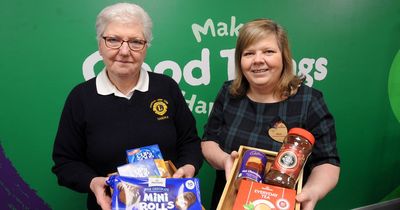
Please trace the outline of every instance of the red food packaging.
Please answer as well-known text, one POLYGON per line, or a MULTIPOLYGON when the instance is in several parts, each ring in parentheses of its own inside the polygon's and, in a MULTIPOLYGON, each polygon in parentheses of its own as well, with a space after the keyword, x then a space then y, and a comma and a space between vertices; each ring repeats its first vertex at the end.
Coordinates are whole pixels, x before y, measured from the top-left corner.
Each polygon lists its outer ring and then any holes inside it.
POLYGON ((254 182, 246 180, 242 180, 238 192, 233 208, 233 210, 267 210, 271 209, 288 210, 295 210, 295 201, 296 191, 292 189, 284 188, 261 183, 254 182))

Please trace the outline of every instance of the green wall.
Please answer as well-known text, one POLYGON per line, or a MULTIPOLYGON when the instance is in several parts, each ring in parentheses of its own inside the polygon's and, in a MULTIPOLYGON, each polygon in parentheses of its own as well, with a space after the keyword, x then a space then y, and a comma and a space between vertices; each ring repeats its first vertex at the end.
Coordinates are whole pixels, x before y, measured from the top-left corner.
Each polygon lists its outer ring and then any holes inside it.
MULTIPOLYGON (((318 204, 317 209, 348 209, 378 202, 400 185, 400 159, 397 154, 400 143, 400 56, 395 57, 400 48, 400 0, 333 0, 285 1, 257 0, 247 1, 139 0, 135 2, 144 7, 153 18, 154 26, 154 38, 145 61, 149 70, 163 73, 172 76, 178 81, 197 120, 198 129, 201 134, 213 101, 223 81, 232 77, 234 48, 236 39, 235 29, 239 24, 256 18, 265 17, 274 19, 287 29, 297 72, 301 72, 307 75, 309 85, 321 90, 336 121, 339 151, 342 159, 341 176, 337 188, 318 204), (196 40, 196 29, 205 28, 207 24, 214 25, 215 35, 209 27, 206 34, 199 33, 196 40)), ((85 80, 84 74, 97 73, 104 65, 95 62, 97 47, 94 24, 97 13, 105 6, 115 2, 110 0, 55 1, 43 0, 38 1, 4 0, 0 3, 0 142, 6 156, 27 184, 53 209, 84 209, 85 203, 83 195, 57 185, 56 178, 50 171, 52 165, 51 152, 61 110, 67 95, 73 86, 85 80), (85 60, 88 65, 82 70, 85 60)), ((214 175, 212 169, 205 163, 199 175, 204 205, 208 207, 214 175)))

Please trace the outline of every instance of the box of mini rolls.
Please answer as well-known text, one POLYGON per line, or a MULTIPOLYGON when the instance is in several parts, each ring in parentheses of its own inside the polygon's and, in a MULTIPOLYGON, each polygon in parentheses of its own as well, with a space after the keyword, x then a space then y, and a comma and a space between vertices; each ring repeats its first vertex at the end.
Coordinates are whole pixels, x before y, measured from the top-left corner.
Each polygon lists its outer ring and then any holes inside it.
POLYGON ((201 204, 200 189, 199 178, 171 178, 177 169, 171 161, 164 161, 157 144, 149 146, 127 150, 127 155, 128 163, 118 167, 118 173, 110 174, 107 183, 110 187, 112 200, 112 209, 115 210, 194 210, 204 209, 201 204))
POLYGON ((247 180, 241 180, 239 185, 237 180, 240 170, 246 151, 251 150, 259 151, 265 154, 267 158, 264 174, 268 172, 275 159, 277 152, 246 146, 240 146, 238 153, 239 153, 239 157, 235 159, 232 167, 232 171, 228 179, 218 205, 217 210, 221 210, 230 209, 235 210, 239 209, 242 210, 253 210, 276 209, 288 209, 300 210, 300 204, 295 202, 295 196, 301 192, 302 184, 302 170, 300 173, 295 189, 288 189, 270 185, 247 180))
POLYGON ((113 175, 108 179, 107 183, 113 189, 112 200, 112 210, 119 210, 124 209, 129 210, 183 210, 197 210, 202 209, 200 195, 200 186, 197 178, 135 178, 113 175))

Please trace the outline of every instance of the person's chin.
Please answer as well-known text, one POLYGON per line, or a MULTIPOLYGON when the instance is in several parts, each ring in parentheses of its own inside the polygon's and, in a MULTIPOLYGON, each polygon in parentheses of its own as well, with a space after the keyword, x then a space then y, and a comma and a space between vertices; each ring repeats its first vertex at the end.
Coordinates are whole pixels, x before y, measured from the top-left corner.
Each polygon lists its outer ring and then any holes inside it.
POLYGON ((135 70, 137 67, 131 63, 119 63, 115 66, 118 71, 125 72, 126 70, 126 72, 135 70))
POLYGON ((269 84, 268 80, 262 79, 262 80, 260 79, 258 80, 254 80, 250 82, 251 85, 256 87, 260 87, 265 86, 269 84))

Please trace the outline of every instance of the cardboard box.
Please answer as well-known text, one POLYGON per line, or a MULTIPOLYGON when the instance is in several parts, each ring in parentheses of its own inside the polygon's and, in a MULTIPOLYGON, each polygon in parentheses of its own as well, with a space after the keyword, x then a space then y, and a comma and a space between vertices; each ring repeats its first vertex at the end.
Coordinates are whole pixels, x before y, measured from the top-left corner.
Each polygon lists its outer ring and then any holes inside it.
MULTIPOLYGON (((237 187, 235 185, 235 180, 239 171, 239 169, 242 163, 241 162, 244 152, 248 150, 257 150, 262 152, 267 155, 268 160, 266 166, 266 172, 268 171, 272 164, 277 154, 277 152, 251 147, 245 146, 240 146, 238 153, 239 153, 239 157, 234 162, 232 167, 232 171, 228 179, 221 197, 218 205, 217 210, 233 209, 234 203, 236 199, 238 191, 237 187)), ((303 172, 301 172, 298 179, 297 185, 295 189, 297 194, 301 193, 302 181, 302 176, 303 172)), ((295 210, 300 210, 300 204, 296 202, 295 206, 295 210)))
POLYGON ((236 199, 234 205, 233 210, 238 210, 249 209, 258 210, 271 209, 290 210, 294 210, 295 206, 295 202, 296 190, 284 188, 266 184, 251 181, 247 180, 243 180, 240 185, 236 199))

